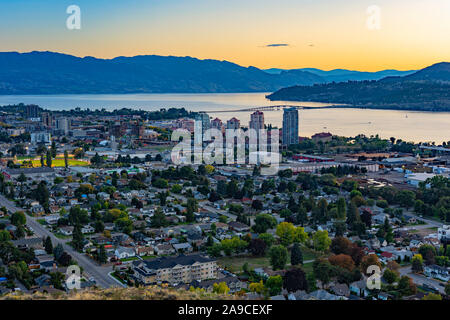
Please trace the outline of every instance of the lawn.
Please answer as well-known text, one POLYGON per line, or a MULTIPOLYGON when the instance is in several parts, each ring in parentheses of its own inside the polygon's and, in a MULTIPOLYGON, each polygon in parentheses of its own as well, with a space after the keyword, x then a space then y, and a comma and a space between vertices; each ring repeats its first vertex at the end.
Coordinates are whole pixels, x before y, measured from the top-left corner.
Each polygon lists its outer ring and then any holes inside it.
POLYGON ((63 234, 59 232, 53 234, 55 235, 55 236, 60 239, 71 239, 72 237, 73 236, 68 236, 63 234))
POLYGON ((247 262, 250 269, 259 268, 270 267, 270 259, 267 257, 256 257, 249 255, 243 256, 234 256, 230 257, 226 256, 218 259, 218 264, 222 267, 234 272, 242 271, 243 265, 247 262))
MULTIPOLYGON (((74 159, 68 159, 68 165, 71 166, 88 166, 89 164, 88 162, 80 160, 74 159)), ((57 159, 52 159, 52 167, 64 167, 65 163, 64 158, 55 158, 57 159)), ((33 167, 41 167, 41 164, 40 159, 33 159, 32 162, 33 167)), ((21 164, 24 160, 25 159, 21 159, 16 162, 21 164)))
POLYGON ((119 260, 122 262, 126 262, 139 260, 139 258, 137 257, 128 257, 130 258, 125 258, 119 260))
MULTIPOLYGON (((261 257, 256 257, 249 255, 242 255, 238 256, 234 256, 228 257, 229 256, 222 257, 218 259, 218 264, 222 267, 234 272, 241 272, 244 264, 247 263, 250 269, 259 268, 271 267, 270 262, 269 256, 261 257)), ((314 260, 321 255, 320 254, 311 249, 302 246, 303 260, 306 261, 314 260)), ((312 262, 304 263, 303 269, 307 272, 312 271, 312 262)), ((291 265, 290 264, 290 251, 288 254, 288 261, 287 266, 291 265)))
POLYGON ((155 255, 150 255, 148 256, 142 256, 141 258, 144 260, 157 258, 157 256, 155 255))

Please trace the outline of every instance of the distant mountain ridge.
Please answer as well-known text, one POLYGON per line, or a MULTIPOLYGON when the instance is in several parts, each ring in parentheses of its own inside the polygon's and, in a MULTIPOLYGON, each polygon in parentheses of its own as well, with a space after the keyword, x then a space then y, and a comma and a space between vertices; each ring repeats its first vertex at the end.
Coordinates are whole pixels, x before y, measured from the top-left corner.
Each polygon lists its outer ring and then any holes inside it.
POLYGON ((386 109, 425 110, 426 111, 450 111, 450 62, 441 62, 425 68, 416 72, 402 77, 398 76, 389 76, 379 80, 365 81, 353 81, 334 83, 320 84, 316 84, 312 86, 294 86, 281 89, 266 97, 273 101, 312 101, 351 105, 352 106, 369 108, 386 109))
POLYGON ((204 60, 188 57, 182 57, 147 55, 131 57, 119 57, 111 59, 100 59, 92 57, 86 57, 82 58, 60 53, 35 51, 27 53, 7 52, 0 53, 0 94, 6 95, 35 94, 88 94, 153 93, 215 93, 238 92, 266 92, 297 84, 306 85, 326 82, 323 78, 313 73, 302 71, 290 71, 277 75, 270 74, 254 67, 243 67, 227 61, 221 61, 208 59, 204 60))
POLYGON ((287 71, 302 71, 312 73, 317 75, 323 78, 327 82, 342 82, 351 80, 355 81, 372 80, 379 80, 386 77, 391 76, 404 76, 412 74, 418 70, 400 71, 391 69, 373 72, 356 71, 352 70, 340 69, 334 69, 329 71, 325 71, 320 69, 312 68, 291 69, 289 70, 273 68, 264 70, 268 73, 273 74, 280 74, 287 71))

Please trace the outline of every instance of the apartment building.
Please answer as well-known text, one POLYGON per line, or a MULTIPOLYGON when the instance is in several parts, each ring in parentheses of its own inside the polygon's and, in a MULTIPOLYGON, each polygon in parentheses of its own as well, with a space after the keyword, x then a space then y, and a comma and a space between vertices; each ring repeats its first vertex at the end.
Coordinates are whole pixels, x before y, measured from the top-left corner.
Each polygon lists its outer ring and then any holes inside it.
POLYGON ((283 145, 288 146, 294 144, 298 144, 299 138, 299 120, 298 109, 294 108, 287 108, 289 109, 284 109, 283 116, 282 139, 283 145))
POLYGON ((156 259, 141 261, 137 261, 133 262, 133 267, 134 275, 138 281, 144 284, 151 284, 167 282, 172 285, 175 285, 183 283, 189 283, 196 280, 199 281, 213 279, 217 279, 217 261, 198 254, 191 255, 180 255, 176 257, 164 257, 156 259))

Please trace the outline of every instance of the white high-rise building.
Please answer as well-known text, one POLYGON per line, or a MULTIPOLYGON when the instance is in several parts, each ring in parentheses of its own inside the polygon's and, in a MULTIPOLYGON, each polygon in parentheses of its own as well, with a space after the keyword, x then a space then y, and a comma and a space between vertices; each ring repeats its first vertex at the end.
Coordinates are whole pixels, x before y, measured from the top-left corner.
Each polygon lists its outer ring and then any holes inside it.
POLYGON ((70 128, 69 120, 68 119, 64 117, 65 118, 58 118, 56 122, 56 128, 59 130, 63 131, 66 136, 69 132, 70 128))
POLYGON ((249 128, 257 130, 264 129, 264 113, 260 111, 255 111, 255 112, 251 114, 251 119, 249 123, 249 128))

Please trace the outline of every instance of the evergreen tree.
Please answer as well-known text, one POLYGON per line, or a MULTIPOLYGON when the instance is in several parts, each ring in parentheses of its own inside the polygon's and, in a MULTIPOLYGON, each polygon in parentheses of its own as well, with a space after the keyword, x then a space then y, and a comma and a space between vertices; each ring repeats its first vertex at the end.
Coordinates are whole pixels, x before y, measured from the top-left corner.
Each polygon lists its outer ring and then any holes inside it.
POLYGON ((302 205, 301 204, 298 210, 298 214, 296 216, 296 223, 301 225, 302 227, 308 222, 308 218, 306 208, 302 205))
POLYGON ((79 251, 83 248, 83 244, 84 238, 81 230, 81 226, 80 224, 76 224, 73 231, 73 237, 72 244, 75 249, 79 251))
POLYGON ((98 259, 98 261, 102 264, 106 263, 107 261, 107 257, 104 245, 102 245, 99 250, 98 259))
POLYGON ((64 159, 65 167, 67 170, 68 166, 68 152, 66 149, 64 152, 64 159))
POLYGON ((53 253, 53 246, 50 236, 49 236, 47 237, 46 237, 44 241, 44 245, 45 251, 49 254, 53 253))
POLYGON ((57 152, 56 142, 54 141, 52 141, 51 148, 50 150, 52 158, 56 158, 57 152))
POLYGON ((64 249, 62 245, 62 244, 59 243, 54 249, 53 252, 54 256, 56 261, 60 261, 59 260, 63 254, 64 253, 64 249))
POLYGON ((359 221, 360 221, 360 217, 358 208, 357 207, 352 200, 350 202, 347 208, 347 222, 349 226, 351 226, 355 223, 359 221))
POLYGON ((303 264, 303 255, 299 244, 297 243, 295 243, 292 249, 291 254, 291 265, 295 266, 293 265, 303 264))
POLYGON ((46 156, 46 163, 47 167, 51 167, 52 165, 52 156, 50 150, 48 150, 46 156))
POLYGON ((346 206, 345 199, 341 197, 341 198, 338 199, 337 204, 337 219, 340 220, 345 221, 346 217, 346 206))

